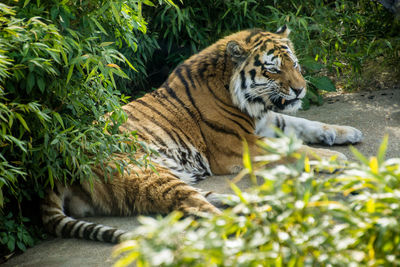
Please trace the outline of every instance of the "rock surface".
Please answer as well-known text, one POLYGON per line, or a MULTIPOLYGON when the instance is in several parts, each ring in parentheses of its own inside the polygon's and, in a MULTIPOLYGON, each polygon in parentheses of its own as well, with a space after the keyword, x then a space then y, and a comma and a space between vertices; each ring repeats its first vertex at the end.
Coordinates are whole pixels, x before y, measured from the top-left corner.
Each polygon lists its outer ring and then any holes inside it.
MULTIPOLYGON (((297 116, 332 124, 339 124, 352 126, 361 130, 364 135, 363 142, 354 146, 366 156, 375 155, 384 135, 389 134, 389 143, 387 157, 400 157, 400 89, 380 91, 332 95, 325 98, 325 104, 319 107, 313 107, 309 110, 299 112, 297 116)), ((111 266, 113 262, 111 256, 113 245, 83 240, 51 238, 29 249, 21 255, 14 257, 2 266, 37 266, 46 267, 55 266, 59 267, 66 266, 111 266)), ((138 224, 136 218, 118 217, 89 218, 90 221, 116 227, 126 230, 132 230, 138 224)), ((220 176, 210 178, 199 183, 198 187, 223 193, 230 191, 227 181, 232 177, 220 176)), ((340 151, 351 159, 356 159, 352 155, 347 146, 335 146, 331 148, 340 151)), ((246 188, 250 183, 246 181, 241 181, 239 187, 246 188)))

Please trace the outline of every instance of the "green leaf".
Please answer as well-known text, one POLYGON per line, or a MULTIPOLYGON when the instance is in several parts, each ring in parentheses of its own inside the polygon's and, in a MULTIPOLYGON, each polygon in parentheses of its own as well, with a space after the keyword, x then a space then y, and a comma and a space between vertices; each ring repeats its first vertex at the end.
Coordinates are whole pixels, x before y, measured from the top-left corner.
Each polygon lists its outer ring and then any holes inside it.
POLYGON ((45 87, 45 83, 42 76, 39 76, 37 79, 37 84, 41 92, 44 93, 45 87))
POLYGON ((23 235, 23 239, 22 237, 23 242, 29 246, 33 246, 34 245, 34 241, 33 239, 27 231, 25 231, 23 235))
POLYGON ((117 21, 118 24, 121 24, 119 11, 117 9, 115 5, 115 3, 111 2, 111 9, 114 16, 117 21))
POLYGON ((50 166, 48 166, 48 180, 52 189, 54 188, 54 181, 53 172, 50 166))
MULTIPOLYGON (((141 254, 137 252, 135 253, 130 253, 126 256, 122 258, 118 259, 118 261, 112 266, 117 267, 125 267, 131 265, 140 255, 141 254)), ((129 246, 128 246, 124 249, 126 250, 128 251, 133 248, 129 246)), ((119 247, 119 248, 122 252, 124 250, 123 248, 119 247)))
POLYGON ((29 4, 30 0, 25 0, 23 7, 24 8, 29 4))
POLYGON ((57 6, 55 6, 51 8, 50 13, 52 19, 55 20, 57 16, 59 13, 59 7, 57 6))
POLYGON ((126 57, 121 54, 122 58, 123 58, 125 63, 128 64, 129 67, 133 70, 137 72, 137 69, 135 68, 134 67, 126 57))
POLYGON ((3 208, 4 203, 4 199, 2 191, 2 185, 0 185, 0 208, 3 208))
POLYGON ((384 162, 385 158, 385 156, 388 144, 388 136, 386 133, 385 135, 380 146, 378 151, 377 158, 379 166, 384 162))
POLYGON ((392 51, 393 49, 392 45, 389 40, 385 40, 386 45, 387 45, 392 51))
POLYGON ((244 204, 248 204, 248 202, 243 196, 242 192, 236 184, 232 183, 230 183, 230 185, 235 194, 240 198, 241 202, 246 203, 244 204))
POLYGON ((326 91, 332 92, 336 91, 335 85, 333 83, 328 77, 324 76, 320 77, 310 77, 309 80, 311 84, 312 84, 318 89, 326 91))
POLYGON ((71 65, 68 72, 66 84, 68 84, 70 79, 71 79, 71 78, 74 68, 75 65, 73 65, 75 64, 71 65))
POLYGON ((107 32, 97 20, 93 17, 89 18, 94 22, 101 32, 102 32, 106 35, 108 36, 108 33, 107 32))
POLYGON ((26 247, 25 244, 20 241, 17 241, 17 246, 20 250, 25 251, 26 251, 26 247))
POLYGON ((252 171, 252 165, 249 150, 247 142, 244 139, 243 144, 243 163, 245 168, 251 173, 252 171))
POLYGON ((65 49, 60 49, 60 52, 64 61, 65 65, 68 65, 68 59, 66 54, 64 50, 65 49))
POLYGON ((117 89, 117 87, 113 76, 113 72, 112 69, 109 73, 109 77, 111 81, 114 88, 117 89))
POLYGON ((355 148, 352 146, 349 147, 349 148, 356 158, 357 158, 363 163, 367 166, 369 166, 369 160, 355 148))
POLYGON ((63 121, 59 113, 55 112, 53 114, 54 116, 60 124, 61 125, 63 129, 65 129, 63 121))
POLYGON ((26 143, 18 139, 13 136, 9 135, 10 136, 7 136, 10 140, 18 146, 22 151, 26 153, 27 151, 25 145, 26 147, 26 143))
POLYGON ((98 46, 103 47, 104 47, 114 44, 114 42, 103 42, 98 46))
POLYGON ((35 83, 35 77, 33 72, 29 72, 28 76, 27 77, 27 91, 28 93, 31 92, 32 89, 35 83))
POLYGON ((253 184, 255 185, 257 184, 257 180, 253 170, 249 148, 247 143, 245 139, 243 142, 243 164, 244 166, 248 171, 250 175, 250 178, 253 184))
POLYGON ((21 123, 25 129, 29 132, 31 132, 28 126, 27 125, 27 124, 23 117, 18 113, 14 113, 14 114, 21 123))
POLYGON ((308 110, 310 107, 310 100, 307 98, 303 98, 302 101, 302 109, 304 110, 308 110))
POLYGON ((7 246, 9 250, 10 251, 14 251, 15 247, 15 238, 12 236, 10 236, 8 242, 7 241, 7 246))
POLYGON ((143 4, 150 6, 155 7, 154 3, 153 3, 149 0, 142 0, 143 4))
POLYGON ((306 69, 309 70, 314 71, 318 71, 325 67, 324 66, 324 65, 320 63, 313 58, 309 57, 306 58, 301 60, 300 59, 301 66, 306 69))
MULTIPOLYGON (((12 116, 11 115, 8 119, 8 127, 11 128, 13 124, 14 120, 12 116)), ((5 135, 5 129, 3 130, 4 132, 5 135)))
POLYGON ((179 10, 179 7, 171 0, 166 0, 169 4, 173 6, 178 10, 179 10))

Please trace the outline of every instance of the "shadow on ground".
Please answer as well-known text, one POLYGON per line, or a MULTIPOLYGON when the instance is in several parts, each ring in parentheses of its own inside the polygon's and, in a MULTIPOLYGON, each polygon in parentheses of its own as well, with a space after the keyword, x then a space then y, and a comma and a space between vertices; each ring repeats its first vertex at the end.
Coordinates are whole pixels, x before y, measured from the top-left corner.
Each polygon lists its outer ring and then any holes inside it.
MULTIPOLYGON (((384 135, 389 134, 388 157, 400 157, 400 89, 389 90, 330 96, 325 99, 325 104, 319 107, 313 107, 309 110, 300 112, 297 116, 333 124, 349 125, 360 129, 364 135, 363 142, 354 146, 366 156, 375 155, 384 135)), ((6 266, 39 266, 43 267, 58 266, 110 266, 113 262, 111 258, 112 245, 82 240, 52 238, 28 250, 24 254, 14 257, 3 265, 6 266)), ((90 218, 91 221, 128 230, 134 229, 137 224, 137 220, 133 218, 106 217, 108 218, 90 218)), ((226 176, 211 177, 199 183, 198 187, 223 193, 230 191, 227 181, 232 178, 226 176)), ((352 155, 347 146, 335 146, 331 148, 342 152, 351 159, 356 159, 352 155)), ((241 181, 238 187, 245 188, 250 185, 249 181, 241 181)))

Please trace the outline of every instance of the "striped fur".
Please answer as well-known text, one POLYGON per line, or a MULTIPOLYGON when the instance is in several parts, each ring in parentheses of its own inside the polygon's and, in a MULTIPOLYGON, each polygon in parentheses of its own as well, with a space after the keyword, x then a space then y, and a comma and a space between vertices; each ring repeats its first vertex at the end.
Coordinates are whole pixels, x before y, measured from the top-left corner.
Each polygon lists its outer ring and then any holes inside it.
MULTIPOLYGON (((194 214, 221 213, 217 207, 221 204, 217 194, 209 192, 200 192, 190 185, 210 175, 229 174, 237 172, 242 168, 242 141, 246 139, 253 156, 257 154, 256 141, 263 137, 274 136, 272 128, 276 126, 286 132, 293 132, 301 136, 308 142, 324 142, 332 145, 337 139, 341 142, 358 142, 361 138, 355 129, 347 126, 333 126, 316 122, 304 121, 272 111, 294 111, 298 109, 305 94, 306 83, 300 72, 300 68, 291 43, 288 37, 288 29, 284 26, 277 34, 258 30, 248 30, 239 32, 222 39, 180 64, 159 89, 122 107, 130 119, 120 127, 120 131, 137 131, 140 139, 160 153, 153 161, 158 174, 148 170, 142 170, 135 166, 130 166, 131 172, 123 177, 116 173, 111 181, 104 182, 102 170, 93 167, 94 172, 99 177, 92 186, 88 183, 69 186, 57 184, 54 190, 49 191, 42 205, 43 215, 43 222, 48 231, 58 236, 75 237, 117 243, 126 232, 105 226, 82 221, 74 218, 98 215, 118 215, 127 216, 135 214, 156 213, 165 214, 173 210, 179 210, 186 214, 194 214), (299 120, 303 124, 295 124, 299 120)), ((342 155, 328 150, 313 150, 318 154, 325 156, 342 155)), ((312 149, 304 146, 305 150, 312 149)))

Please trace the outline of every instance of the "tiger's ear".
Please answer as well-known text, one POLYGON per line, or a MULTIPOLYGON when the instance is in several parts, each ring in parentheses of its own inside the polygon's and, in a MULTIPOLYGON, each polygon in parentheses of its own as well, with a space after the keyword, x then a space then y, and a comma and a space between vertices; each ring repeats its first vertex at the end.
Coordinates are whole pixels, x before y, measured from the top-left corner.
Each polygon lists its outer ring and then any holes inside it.
POLYGON ((291 31, 286 25, 283 25, 283 26, 279 28, 276 32, 278 34, 282 35, 287 38, 289 35, 291 31))
POLYGON ((229 41, 226 47, 227 54, 228 54, 235 63, 238 63, 244 60, 247 56, 247 52, 238 42, 234 41, 229 41))

